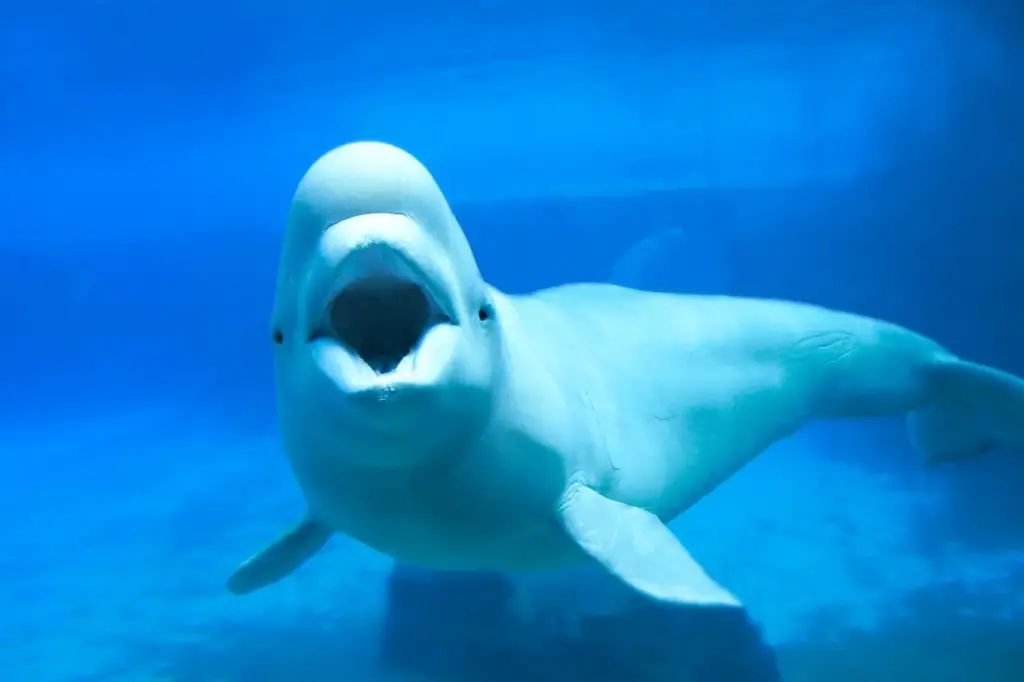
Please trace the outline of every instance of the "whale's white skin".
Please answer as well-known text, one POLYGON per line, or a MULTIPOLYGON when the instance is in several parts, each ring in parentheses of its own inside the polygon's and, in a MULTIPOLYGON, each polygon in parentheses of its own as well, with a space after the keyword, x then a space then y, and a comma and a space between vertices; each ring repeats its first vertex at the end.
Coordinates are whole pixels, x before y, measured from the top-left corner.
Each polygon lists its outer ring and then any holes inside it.
POLYGON ((288 220, 272 321, 279 416, 285 452, 308 505, 308 515, 293 529, 242 565, 227 583, 233 593, 251 592, 290 573, 339 531, 399 560, 442 569, 546 570, 594 560, 635 590, 661 602, 737 606, 737 598, 709 577, 665 525, 771 445, 813 419, 910 414, 910 432, 925 461, 955 460, 980 454, 994 445, 1024 446, 1024 382, 1005 372, 960 360, 933 341, 887 322, 794 302, 654 293, 601 284, 568 285, 523 296, 509 296, 484 283, 464 234, 428 170, 409 154, 388 144, 365 142, 340 146, 317 161, 300 182, 288 220))

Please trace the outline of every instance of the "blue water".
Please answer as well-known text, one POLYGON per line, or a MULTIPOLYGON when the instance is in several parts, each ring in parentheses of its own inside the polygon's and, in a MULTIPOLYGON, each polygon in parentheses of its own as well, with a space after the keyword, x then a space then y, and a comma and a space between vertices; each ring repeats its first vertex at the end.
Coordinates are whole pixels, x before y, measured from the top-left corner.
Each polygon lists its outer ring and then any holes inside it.
POLYGON ((595 570, 538 576, 451 576, 417 573, 340 536, 287 580, 245 598, 228 595, 223 583, 237 563, 289 525, 303 508, 276 438, 268 326, 278 252, 291 193, 310 162, 337 144, 370 137, 402 145, 428 165, 450 200, 489 282, 513 294, 567 281, 615 281, 640 288, 790 298, 885 318, 928 334, 963 356, 1024 375, 1024 13, 1011 3, 911 0, 817 3, 526 0, 245 3, 10 0, 0 6, 0 489, 0 682, 264 682, 340 680, 825 680, 1022 682, 1024 671, 1024 460, 1014 452, 929 470, 917 466, 899 420, 820 423, 777 445, 674 524, 693 555, 744 601, 746 623, 687 613, 669 623, 640 608, 595 570))

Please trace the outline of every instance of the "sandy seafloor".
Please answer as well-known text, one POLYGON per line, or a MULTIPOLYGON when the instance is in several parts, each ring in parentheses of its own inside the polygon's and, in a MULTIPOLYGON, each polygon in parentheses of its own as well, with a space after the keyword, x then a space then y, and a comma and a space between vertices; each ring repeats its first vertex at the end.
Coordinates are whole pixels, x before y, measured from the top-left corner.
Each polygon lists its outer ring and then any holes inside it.
MULTIPOLYGON (((0 484, 4 531, 0 538, 0 680, 22 682, 220 680, 335 679, 326 673, 343 665, 346 679, 383 679, 372 671, 389 560, 340 536, 287 581, 243 599, 228 594, 222 585, 234 566, 297 518, 303 506, 270 426, 262 433, 226 428, 214 413, 199 417, 185 407, 159 406, 120 413, 8 426, 0 432, 4 462, 19 462, 0 484)), ((909 589, 951 581, 996 590, 1023 558, 1010 555, 976 556, 945 546, 939 556, 924 556, 911 536, 912 520, 943 502, 927 485, 898 488, 893 478, 815 455, 830 444, 829 431, 814 427, 775 447, 673 525, 706 569, 741 597, 772 643, 780 646, 814 634, 825 612, 853 626, 867 627, 896 608, 909 589)), ((615 589, 589 590, 587 580, 573 580, 574 592, 552 575, 521 579, 519 604, 526 614, 547 610, 557 591, 563 620, 571 620, 573 610, 605 609, 615 589)))

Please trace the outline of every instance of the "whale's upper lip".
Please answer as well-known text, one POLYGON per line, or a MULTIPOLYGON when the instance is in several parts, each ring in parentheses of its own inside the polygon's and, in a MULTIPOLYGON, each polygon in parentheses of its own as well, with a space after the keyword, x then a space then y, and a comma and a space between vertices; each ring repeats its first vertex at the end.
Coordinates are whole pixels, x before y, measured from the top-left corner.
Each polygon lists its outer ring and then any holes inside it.
POLYGON ((449 290, 439 281, 437 276, 432 276, 416 259, 400 246, 388 242, 371 240, 354 248, 342 261, 337 269, 327 296, 328 305, 334 301, 336 297, 352 287, 375 279, 382 282, 406 283, 420 288, 441 313, 452 320, 456 318, 456 307, 449 290))

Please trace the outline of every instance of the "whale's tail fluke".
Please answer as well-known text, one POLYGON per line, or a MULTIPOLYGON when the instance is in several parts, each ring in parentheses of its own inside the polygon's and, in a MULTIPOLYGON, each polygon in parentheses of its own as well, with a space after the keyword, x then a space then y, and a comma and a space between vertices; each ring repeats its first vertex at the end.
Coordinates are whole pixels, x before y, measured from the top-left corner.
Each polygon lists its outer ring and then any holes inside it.
POLYGON ((909 424, 912 439, 919 452, 927 463, 962 460, 984 453, 997 446, 1024 450, 1024 379, 996 369, 947 357, 928 369, 933 374, 929 378, 935 398, 932 404, 911 414, 909 424))

